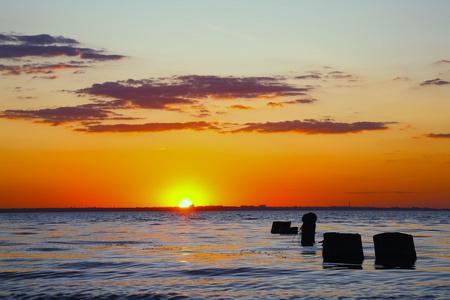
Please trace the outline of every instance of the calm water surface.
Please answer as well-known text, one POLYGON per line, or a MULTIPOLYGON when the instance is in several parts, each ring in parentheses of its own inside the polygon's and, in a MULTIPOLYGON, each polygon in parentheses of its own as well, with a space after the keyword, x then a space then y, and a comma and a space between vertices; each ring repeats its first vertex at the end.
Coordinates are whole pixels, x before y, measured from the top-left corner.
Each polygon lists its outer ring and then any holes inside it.
POLYGON ((339 232, 358 233, 362 236, 365 259, 361 269, 324 265, 322 261, 322 248, 319 242, 313 247, 301 247, 298 236, 269 234, 273 220, 292 221, 292 226, 301 226, 302 211, 251 211, 229 212, 179 212, 26 213, 0 214, 0 299, 306 299, 450 299, 450 211, 316 211, 318 217, 316 241, 321 241, 324 232, 339 232), (374 266, 375 257, 372 236, 380 232, 398 231, 413 235, 418 258, 414 269, 379 269, 374 266))

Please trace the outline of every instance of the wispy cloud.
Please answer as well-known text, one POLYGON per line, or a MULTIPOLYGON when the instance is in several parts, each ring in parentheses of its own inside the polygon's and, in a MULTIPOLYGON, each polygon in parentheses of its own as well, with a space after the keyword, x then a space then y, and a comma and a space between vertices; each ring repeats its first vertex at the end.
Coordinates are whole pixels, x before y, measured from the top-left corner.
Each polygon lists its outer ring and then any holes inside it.
POLYGON ((299 99, 290 101, 278 102, 269 102, 268 101, 267 106, 272 107, 284 107, 285 104, 309 104, 314 102, 318 100, 311 98, 307 98, 309 99, 299 99))
POLYGON ((320 74, 313 74, 309 75, 305 75, 293 77, 296 79, 321 79, 322 77, 322 75, 320 74))
POLYGON ((267 106, 272 107, 283 107, 283 103, 272 102, 269 102, 268 101, 267 106))
POLYGON ((79 74, 83 73, 78 69, 91 67, 96 63, 103 61, 115 61, 123 58, 126 56, 106 53, 106 51, 80 47, 79 42, 73 39, 60 36, 52 36, 47 34, 33 35, 0 34, 0 60, 9 62, 7 63, 0 63, 0 72, 2 76, 17 76, 25 74, 35 74, 33 78, 52 79, 60 77, 56 75, 48 75, 60 70, 73 69, 73 74, 79 74), (54 61, 58 60, 61 62, 40 62, 44 58, 54 61), (79 60, 67 60, 76 56, 79 60), (12 59, 16 64, 12 65, 9 63, 12 59), (16 62, 27 62, 21 65, 16 62), (39 62, 34 63, 29 62, 34 60, 39 62))
POLYGON ((257 123, 248 123, 242 128, 232 131, 236 133, 241 132, 270 133, 291 132, 309 134, 335 134, 356 133, 364 131, 384 130, 388 129, 388 124, 395 124, 395 122, 362 122, 348 123, 329 121, 323 121, 311 119, 301 121, 299 120, 292 121, 257 123))
POLYGON ((435 62, 434 65, 438 65, 439 67, 439 65, 450 64, 450 60, 442 60, 435 62))
POLYGON ((182 123, 178 122, 172 123, 156 123, 134 124, 125 124, 103 125, 90 125, 85 128, 81 129, 75 129, 75 131, 82 131, 92 133, 98 133, 113 132, 117 133, 138 132, 144 133, 145 132, 156 132, 175 131, 184 130, 199 131, 212 130, 216 131, 220 129, 219 128, 216 122, 207 122, 202 121, 198 122, 188 122, 182 123))
POLYGON ((96 50, 89 48, 83 48, 76 46, 80 43, 73 39, 67 38, 60 36, 56 37, 45 34, 28 36, 26 35, 0 34, 0 58, 11 58, 34 57, 56 57, 60 56, 77 57, 85 59, 101 61, 108 60, 116 60, 124 58, 122 55, 106 54, 104 50, 96 50))
POLYGON ((296 120, 274 123, 270 123, 256 124, 252 123, 248 124, 234 124, 202 121, 198 122, 153 123, 135 124, 113 124, 109 125, 97 124, 86 124, 85 128, 79 128, 74 130, 90 133, 114 132, 118 133, 133 132, 159 132, 179 130, 204 131, 208 130, 224 134, 229 133, 277 133, 290 132, 302 134, 337 134, 354 133, 375 130, 384 130, 388 129, 387 125, 392 123, 371 122, 343 123, 324 121, 309 120, 303 121, 296 120))
POLYGON ((450 138, 450 133, 444 134, 443 133, 439 134, 429 133, 431 134, 426 134, 425 137, 432 138, 450 138))
POLYGON ((232 105, 227 108, 233 109, 246 110, 252 109, 254 108, 250 106, 238 105, 232 105))
POLYGON ((88 66, 84 65, 71 63, 67 64, 61 63, 56 64, 27 64, 22 66, 16 65, 4 65, 0 64, 0 72, 3 72, 2 75, 9 76, 15 76, 23 74, 21 73, 32 74, 49 74, 54 73, 55 70, 76 69, 82 68, 86 68, 88 66))
POLYGON ((393 81, 408 81, 412 80, 408 77, 397 77, 393 79, 391 80, 393 81))
POLYGON ((52 36, 47 34, 33 35, 27 35, 5 34, 0 34, 0 42, 7 43, 19 43, 37 45, 60 44, 79 44, 76 40, 59 36, 52 36))
POLYGON ((134 118, 121 117, 122 116, 111 111, 91 106, 93 105, 82 105, 74 107, 62 107, 45 109, 35 110, 7 110, 0 113, 0 118, 32 121, 38 123, 46 123, 55 126, 67 123, 76 122, 94 121, 115 120, 130 120, 134 118))
POLYGON ((46 75, 44 76, 34 76, 33 79, 35 78, 39 78, 51 80, 57 79, 59 77, 56 75, 46 75))
POLYGON ((448 81, 442 80, 439 78, 435 78, 437 79, 428 80, 421 83, 420 85, 424 86, 431 85, 446 85, 450 84, 450 82, 448 81))

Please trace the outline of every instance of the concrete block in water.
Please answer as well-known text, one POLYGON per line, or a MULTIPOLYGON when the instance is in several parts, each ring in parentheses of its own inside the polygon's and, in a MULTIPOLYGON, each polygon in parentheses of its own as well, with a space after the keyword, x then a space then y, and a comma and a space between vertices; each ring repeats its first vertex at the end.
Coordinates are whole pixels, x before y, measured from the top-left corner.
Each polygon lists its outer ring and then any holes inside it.
POLYGON ((360 234, 341 233, 330 232, 324 233, 323 248, 323 258, 324 262, 336 263, 362 264, 364 257, 361 238, 360 234))
POLYGON ((375 264, 387 267, 412 267, 417 259, 413 238, 413 236, 408 234, 396 232, 392 232, 390 233, 383 233, 375 235, 373 237, 375 252, 375 264))
POLYGON ((297 234, 298 232, 298 227, 280 227, 279 229, 279 233, 282 234, 297 234))
POLYGON ((272 225, 271 232, 273 234, 281 233, 280 232, 280 230, 284 230, 284 228, 290 228, 291 224, 291 221, 274 221, 272 225))

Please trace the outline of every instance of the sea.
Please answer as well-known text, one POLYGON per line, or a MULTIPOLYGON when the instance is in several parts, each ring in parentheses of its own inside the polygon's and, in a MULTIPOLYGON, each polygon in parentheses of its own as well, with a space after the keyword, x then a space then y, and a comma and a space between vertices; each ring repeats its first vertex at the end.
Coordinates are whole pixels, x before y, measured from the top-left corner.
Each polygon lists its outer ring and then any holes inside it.
POLYGON ((450 211, 374 210, 312 210, 317 216, 316 245, 301 247, 299 235, 270 234, 272 221, 291 221, 293 226, 301 226, 302 215, 310 211, 277 210, 243 211, 144 211, 0 213, 0 299, 450 299, 450 211), (417 260, 412 268, 383 268, 375 265, 373 235, 384 232, 402 232, 413 236, 417 260), (360 266, 324 263, 322 255, 322 239, 325 232, 358 233, 362 237, 364 260, 360 266))

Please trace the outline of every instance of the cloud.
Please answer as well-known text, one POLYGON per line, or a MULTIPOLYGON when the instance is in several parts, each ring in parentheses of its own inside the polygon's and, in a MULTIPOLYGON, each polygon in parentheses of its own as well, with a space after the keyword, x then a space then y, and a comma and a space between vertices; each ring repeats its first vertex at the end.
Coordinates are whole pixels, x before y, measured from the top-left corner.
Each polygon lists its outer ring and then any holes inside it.
POLYGON ((22 67, 18 66, 11 66, 1 65, 0 63, 0 72, 4 72, 1 74, 5 76, 9 76, 20 75, 22 72, 22 67))
POLYGON ((432 138, 450 138, 450 133, 446 134, 439 134, 429 133, 431 134, 426 134, 425 137, 432 138))
POLYGON ((198 109, 198 112, 199 113, 193 114, 190 115, 198 118, 202 118, 209 117, 211 116, 211 112, 207 109, 203 107, 202 109, 201 106, 198 108, 195 105, 191 108, 198 109))
POLYGON ((417 129, 411 125, 406 125, 405 127, 398 129, 401 131, 412 129, 417 129))
POLYGON ((331 76, 332 78, 337 79, 349 79, 353 78, 353 75, 347 74, 348 75, 340 74, 335 74, 331 76))
POLYGON ((312 75, 308 75, 298 76, 294 78, 296 79, 320 79, 322 78, 321 75, 317 74, 313 74, 312 75))
POLYGON ((22 97, 24 96, 20 96, 16 98, 21 99, 36 99, 39 97, 28 96, 22 97))
MULTIPOLYGON (((56 126, 68 123, 77 123, 75 131, 90 132, 157 132, 177 130, 186 130, 201 131, 210 130, 222 133, 252 132, 257 133, 276 133, 291 132, 307 134, 340 134, 379 130, 387 130, 389 125, 395 122, 360 122, 350 123, 336 122, 331 118, 320 120, 311 119, 277 122, 235 124, 211 122, 192 122, 125 124, 104 123, 104 121, 121 120, 136 120, 137 118, 129 117, 115 112, 119 109, 122 114, 125 109, 151 109, 184 112, 194 117, 210 117, 214 114, 222 114, 226 112, 213 110, 222 107, 211 103, 218 101, 240 100, 267 101, 264 99, 277 99, 266 104, 272 107, 297 104, 309 104, 317 101, 307 94, 314 88, 307 86, 300 86, 286 81, 292 78, 280 77, 251 77, 187 75, 136 80, 132 79, 94 84, 89 87, 73 91, 80 96, 87 96, 89 103, 72 107, 64 107, 30 110, 6 110, 0 112, 0 118, 24 120, 56 126)), ((52 72, 61 69, 77 69, 87 66, 81 62, 73 61, 65 64, 31 64, 20 66, 10 66, 0 65, 0 71, 7 73, 25 74, 36 74, 42 78, 53 79, 57 77, 52 72)), ((62 42, 65 38, 61 37, 52 39, 47 37, 36 38, 49 47, 62 42)), ((249 110, 254 107, 238 104, 234 101, 228 104, 227 108, 249 110)), ((18 39, 18 36, 2 35, 0 40, 18 39)), ((27 37, 23 43, 28 45, 30 39, 27 37)), ((342 72, 336 71, 334 75, 342 75, 342 72)), ((73 47, 74 43, 66 46, 73 47)), ((36 44, 37 40, 30 40, 36 44)))
POLYGON ((33 79, 38 78, 47 79, 51 80, 56 79, 59 77, 55 75, 51 75, 49 76, 34 76, 33 79))
POLYGON ((441 80, 440 78, 435 78, 437 79, 428 80, 420 84, 421 86, 434 85, 446 85, 450 84, 450 82, 448 81, 441 80))
POLYGON ((269 102, 268 101, 267 106, 272 107, 283 107, 283 104, 281 103, 269 102))
POLYGON ((20 75, 21 73, 32 74, 49 74, 54 72, 54 70, 71 69, 84 68, 88 67, 86 66, 72 64, 65 64, 62 63, 58 64, 35 64, 19 66, 14 66, 0 65, 0 72, 5 72, 1 75, 20 75))
POLYGON ((307 104, 312 103, 316 101, 316 99, 311 99, 311 98, 309 99, 301 99, 289 101, 283 102, 281 103, 285 104, 307 104))
POLYGON ((387 124, 394 124, 394 122, 365 122, 345 123, 329 121, 329 120, 322 121, 311 119, 301 121, 298 120, 292 121, 258 123, 249 123, 245 124, 245 127, 232 131, 236 133, 241 132, 272 133, 291 132, 309 134, 335 134, 356 133, 364 131, 383 130, 388 129, 387 124))
POLYGON ((32 110, 7 110, 0 113, 0 118, 8 119, 29 120, 39 123, 47 123, 55 126, 72 122, 94 121, 113 120, 129 120, 133 118, 120 117, 120 115, 91 105, 80 105, 82 106, 70 107, 61 107, 48 109, 32 110))
POLYGON ((314 102, 318 100, 310 98, 308 99, 301 99, 289 101, 279 102, 278 103, 274 102, 269 102, 268 101, 267 106, 272 107, 284 107, 285 104, 309 104, 314 102))
POLYGON ((163 109, 170 109, 170 105, 180 105, 195 104, 201 99, 224 100, 240 98, 249 98, 260 99, 305 95, 311 88, 298 87, 286 84, 280 79, 272 77, 229 77, 209 76, 189 75, 187 76, 176 76, 168 78, 134 80, 130 79, 125 81, 108 82, 92 85, 91 87, 83 89, 77 91, 78 93, 93 96, 100 96, 116 99, 113 103, 118 107, 127 105, 136 108, 163 109))
POLYGON ((230 105, 232 106, 227 107, 231 109, 235 109, 246 110, 252 109, 254 108, 250 106, 238 105, 230 105))
POLYGON ((0 45, 0 58, 18 58, 30 56, 52 57, 63 56, 68 56, 70 57, 77 56, 83 59, 89 59, 102 61, 107 60, 118 60, 125 57, 121 55, 111 55, 103 54, 102 55, 103 51, 95 50, 87 48, 78 48, 71 46, 50 46, 30 45, 26 44, 24 45, 0 45))
POLYGON ((32 56, 35 57, 52 57, 65 56, 72 57, 76 56, 84 59, 88 59, 96 61, 117 60, 124 58, 124 56, 107 54, 102 50, 96 50, 89 48, 82 48, 75 46, 79 44, 76 40, 59 36, 56 37, 45 34, 29 36, 25 35, 0 34, 0 58, 19 58, 32 56))
POLYGON ((408 77, 397 77, 391 80, 394 81, 401 81, 399 80, 404 81, 408 81, 412 80, 408 77))
POLYGON ((89 66, 74 64, 68 64, 60 63, 58 64, 29 64, 21 66, 16 65, 10 66, 0 64, 0 72, 4 72, 1 74, 4 76, 15 76, 23 74, 21 73, 30 74, 52 74, 56 70, 73 69, 86 68, 89 66))
POLYGON ((48 44, 62 43, 65 44, 79 44, 75 39, 65 38, 61 36, 54 37, 47 34, 34 35, 30 36, 22 35, 4 34, 0 34, 0 42, 18 42, 30 44, 39 44, 43 45, 48 44))
POLYGON ((435 62, 434 65, 437 65, 450 64, 450 60, 442 60, 435 62))
POLYGON ((279 102, 269 102, 268 101, 267 106, 274 107, 284 107, 285 104, 308 104, 316 101, 318 100, 310 98, 308 99, 301 99, 289 101, 279 102))
POLYGON ((324 77, 327 79, 338 79, 336 80, 346 79, 350 82, 360 81, 360 79, 359 79, 353 75, 349 74, 345 74, 345 72, 339 71, 333 71, 326 73, 329 74, 324 77))
POLYGON ((75 131, 80 131, 92 133, 99 133, 112 132, 116 133, 137 132, 162 132, 169 131, 186 130, 199 131, 214 130, 218 130, 217 123, 213 122, 209 122, 199 121, 201 122, 169 123, 157 123, 135 124, 125 124, 103 125, 90 125, 83 129, 75 129, 75 131))
POLYGON ((129 81, 108 82, 100 84, 95 84, 88 88, 76 91, 79 93, 94 96, 99 96, 112 98, 118 100, 109 103, 117 108, 129 106, 134 108, 165 109, 170 109, 170 105, 179 104, 193 104, 197 101, 183 98, 185 93, 176 91, 181 87, 172 86, 172 88, 167 86, 161 86, 145 80, 137 82, 128 80, 129 81))

